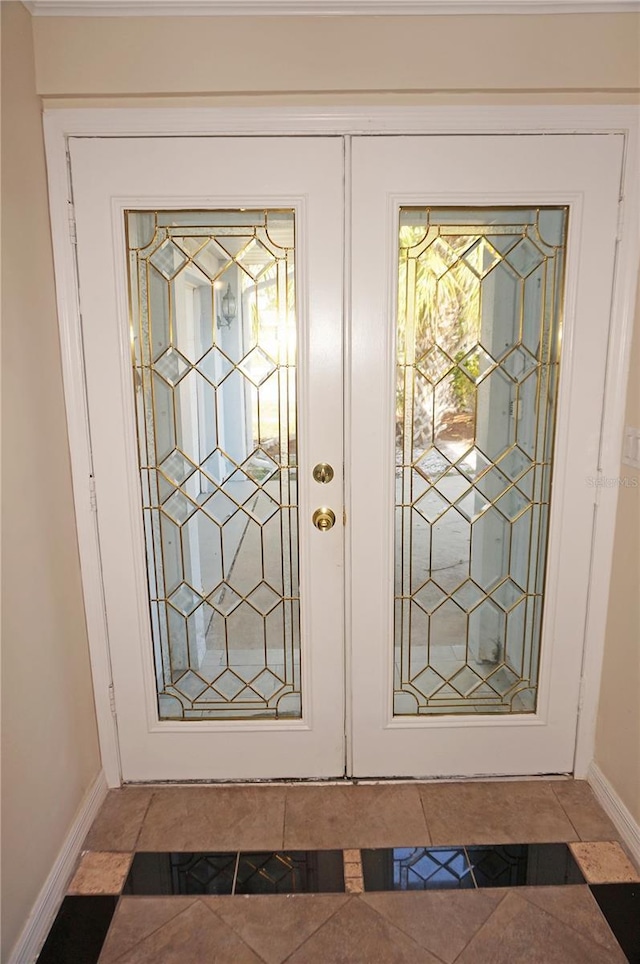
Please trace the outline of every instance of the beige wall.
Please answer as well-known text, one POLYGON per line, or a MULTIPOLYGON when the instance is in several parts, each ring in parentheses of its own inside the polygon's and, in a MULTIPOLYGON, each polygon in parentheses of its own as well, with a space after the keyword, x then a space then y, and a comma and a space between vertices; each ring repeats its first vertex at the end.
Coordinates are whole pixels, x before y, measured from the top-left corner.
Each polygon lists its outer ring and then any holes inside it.
MULTIPOLYGON (((636 819, 640 824, 640 471, 621 464, 620 477, 628 483, 620 487, 615 540, 615 554, 611 582, 609 608, 596 740, 595 760, 636 819)), ((640 428, 640 292, 639 288, 626 411, 626 424, 640 428)))
POLYGON ((552 93, 605 92, 623 99, 640 88, 639 46, 640 17, 634 14, 600 14, 583 16, 281 17, 34 18, 38 92, 46 96, 182 94, 348 91, 421 92, 523 92, 540 90, 552 93))
POLYGON ((100 769, 71 491, 69 459, 62 388, 39 100, 35 95, 30 17, 20 3, 2 3, 2 317, 3 507, 2 530, 3 578, 2 621, 2 875, 3 885, 2 958, 5 962, 61 847, 83 796, 100 769))

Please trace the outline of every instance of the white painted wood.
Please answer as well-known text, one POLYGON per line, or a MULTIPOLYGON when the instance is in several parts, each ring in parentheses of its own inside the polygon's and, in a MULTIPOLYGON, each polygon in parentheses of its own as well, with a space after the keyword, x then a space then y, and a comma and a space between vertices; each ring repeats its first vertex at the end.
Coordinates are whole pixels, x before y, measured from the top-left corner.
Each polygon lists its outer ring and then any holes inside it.
MULTIPOLYGON (((66 149, 70 136, 88 137, 269 134, 429 133, 433 134, 622 132, 626 141, 625 171, 620 191, 626 196, 628 212, 621 235, 610 328, 600 467, 605 476, 618 474, 640 243, 637 214, 639 177, 637 142, 639 107, 599 106, 459 107, 331 108, 45 109, 44 120, 63 370, 76 511, 102 759, 109 787, 120 783, 117 736, 109 704, 110 665, 102 590, 99 548, 86 488, 91 459, 86 411, 81 336, 74 262, 75 251, 68 235, 66 149)), ((603 651, 618 489, 602 489, 594 526, 593 552, 598 562, 591 575, 589 608, 585 629, 584 673, 574 775, 584 777, 592 760, 603 651)))
POLYGON ((637 127, 640 110, 637 106, 554 106, 329 107, 149 108, 49 108, 44 111, 44 124, 51 150, 63 151, 66 139, 72 136, 188 136, 250 134, 274 135, 287 134, 423 134, 585 132, 627 131, 637 127))
POLYGON ((26 0, 25 4, 33 16, 202 16, 243 15, 247 16, 338 15, 402 15, 567 14, 632 12, 640 9, 638 0, 509 0, 409 0, 185 0, 181 3, 174 0, 26 0))
POLYGON ((610 782, 596 763, 592 762, 588 769, 587 780, 600 804, 615 826, 636 865, 640 870, 640 825, 635 819, 610 782))
MULTIPOLYGON (((610 315, 604 407, 600 440, 599 467, 601 476, 614 478, 619 475, 632 335, 634 325, 640 251, 640 175, 638 121, 627 131, 624 170, 620 190, 627 216, 618 233, 619 238, 615 279, 610 315)), ((618 493, 617 487, 604 486, 598 490, 598 502, 593 531, 592 568, 586 619, 580 718, 577 735, 574 774, 576 778, 585 778, 594 755, 595 738, 606 629, 618 493)))
POLYGON ((34 964, 46 939, 56 914, 64 897, 81 852, 82 844, 107 794, 107 782, 103 771, 100 771, 86 793, 50 872, 36 900, 23 929, 7 960, 7 964, 34 964))
POLYGON ((311 515, 319 500, 332 506, 338 518, 342 510, 342 347, 341 318, 343 182, 342 142, 338 139, 170 139, 129 139, 73 139, 70 145, 85 358, 103 576, 123 777, 127 780, 338 776, 344 769, 343 652, 343 585, 342 526, 322 535, 311 524, 311 515), (299 474, 303 693, 302 721, 158 722, 149 613, 129 340, 124 209, 296 207, 296 262, 299 314, 299 474), (321 460, 335 465, 335 479, 321 491, 310 475, 312 466, 321 460))
POLYGON ((354 776, 453 776, 458 775, 560 773, 573 770, 585 620, 589 587, 594 491, 586 481, 597 473, 615 250, 618 201, 624 144, 623 136, 566 136, 457 138, 454 149, 447 138, 355 138, 353 148, 351 439, 352 499, 350 509, 352 552, 367 560, 366 578, 353 579, 351 624, 354 776), (536 714, 509 716, 394 718, 391 710, 393 639, 395 332, 398 209, 403 204, 448 205, 570 204, 562 352, 538 707, 536 714))
POLYGON ((93 468, 87 406, 80 310, 76 269, 76 249, 69 222, 69 213, 72 209, 65 139, 60 139, 49 134, 47 138, 47 164, 58 317, 64 389, 71 458, 72 478, 85 610, 94 690, 94 698, 103 769, 109 787, 118 787, 121 781, 119 750, 116 726, 110 703, 111 669, 97 523, 91 491, 93 483, 93 468))

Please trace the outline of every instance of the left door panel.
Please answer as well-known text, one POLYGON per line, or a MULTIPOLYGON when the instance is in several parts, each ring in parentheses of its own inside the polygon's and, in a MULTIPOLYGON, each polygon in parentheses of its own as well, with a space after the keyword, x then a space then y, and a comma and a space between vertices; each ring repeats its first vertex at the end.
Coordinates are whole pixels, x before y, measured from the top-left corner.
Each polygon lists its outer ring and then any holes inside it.
POLYGON ((102 566, 123 780, 223 779, 338 776, 344 769, 343 597, 342 526, 321 533, 310 524, 317 501, 330 506, 339 518, 342 494, 342 274, 343 148, 339 138, 72 139, 70 148, 88 401, 102 566), (311 475, 316 462, 330 462, 336 474, 321 488, 311 475))

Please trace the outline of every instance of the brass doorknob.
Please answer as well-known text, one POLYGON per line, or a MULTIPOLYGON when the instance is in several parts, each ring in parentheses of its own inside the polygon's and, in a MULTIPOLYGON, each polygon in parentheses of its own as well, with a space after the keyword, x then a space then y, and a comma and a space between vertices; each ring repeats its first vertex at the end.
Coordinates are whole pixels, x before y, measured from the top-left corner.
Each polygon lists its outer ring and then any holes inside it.
POLYGON ((322 532, 328 531, 330 529, 334 526, 336 519, 334 512, 329 507, 320 507, 313 513, 312 520, 313 524, 322 532))

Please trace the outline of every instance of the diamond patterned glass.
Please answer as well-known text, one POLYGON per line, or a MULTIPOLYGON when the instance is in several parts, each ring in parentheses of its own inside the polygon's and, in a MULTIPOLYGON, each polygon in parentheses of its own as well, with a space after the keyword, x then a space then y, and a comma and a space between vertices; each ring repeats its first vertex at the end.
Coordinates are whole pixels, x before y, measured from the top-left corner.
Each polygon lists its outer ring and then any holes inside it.
POLYGON ((566 207, 531 209, 488 208, 482 209, 405 207, 400 210, 396 407, 396 467, 394 712, 397 716, 536 712, 551 470, 556 410, 567 220, 566 207))
POLYGON ((190 720, 299 718, 301 714, 296 437, 296 329, 294 248, 295 224, 293 210, 126 212, 134 376, 151 619, 160 718, 190 720))

